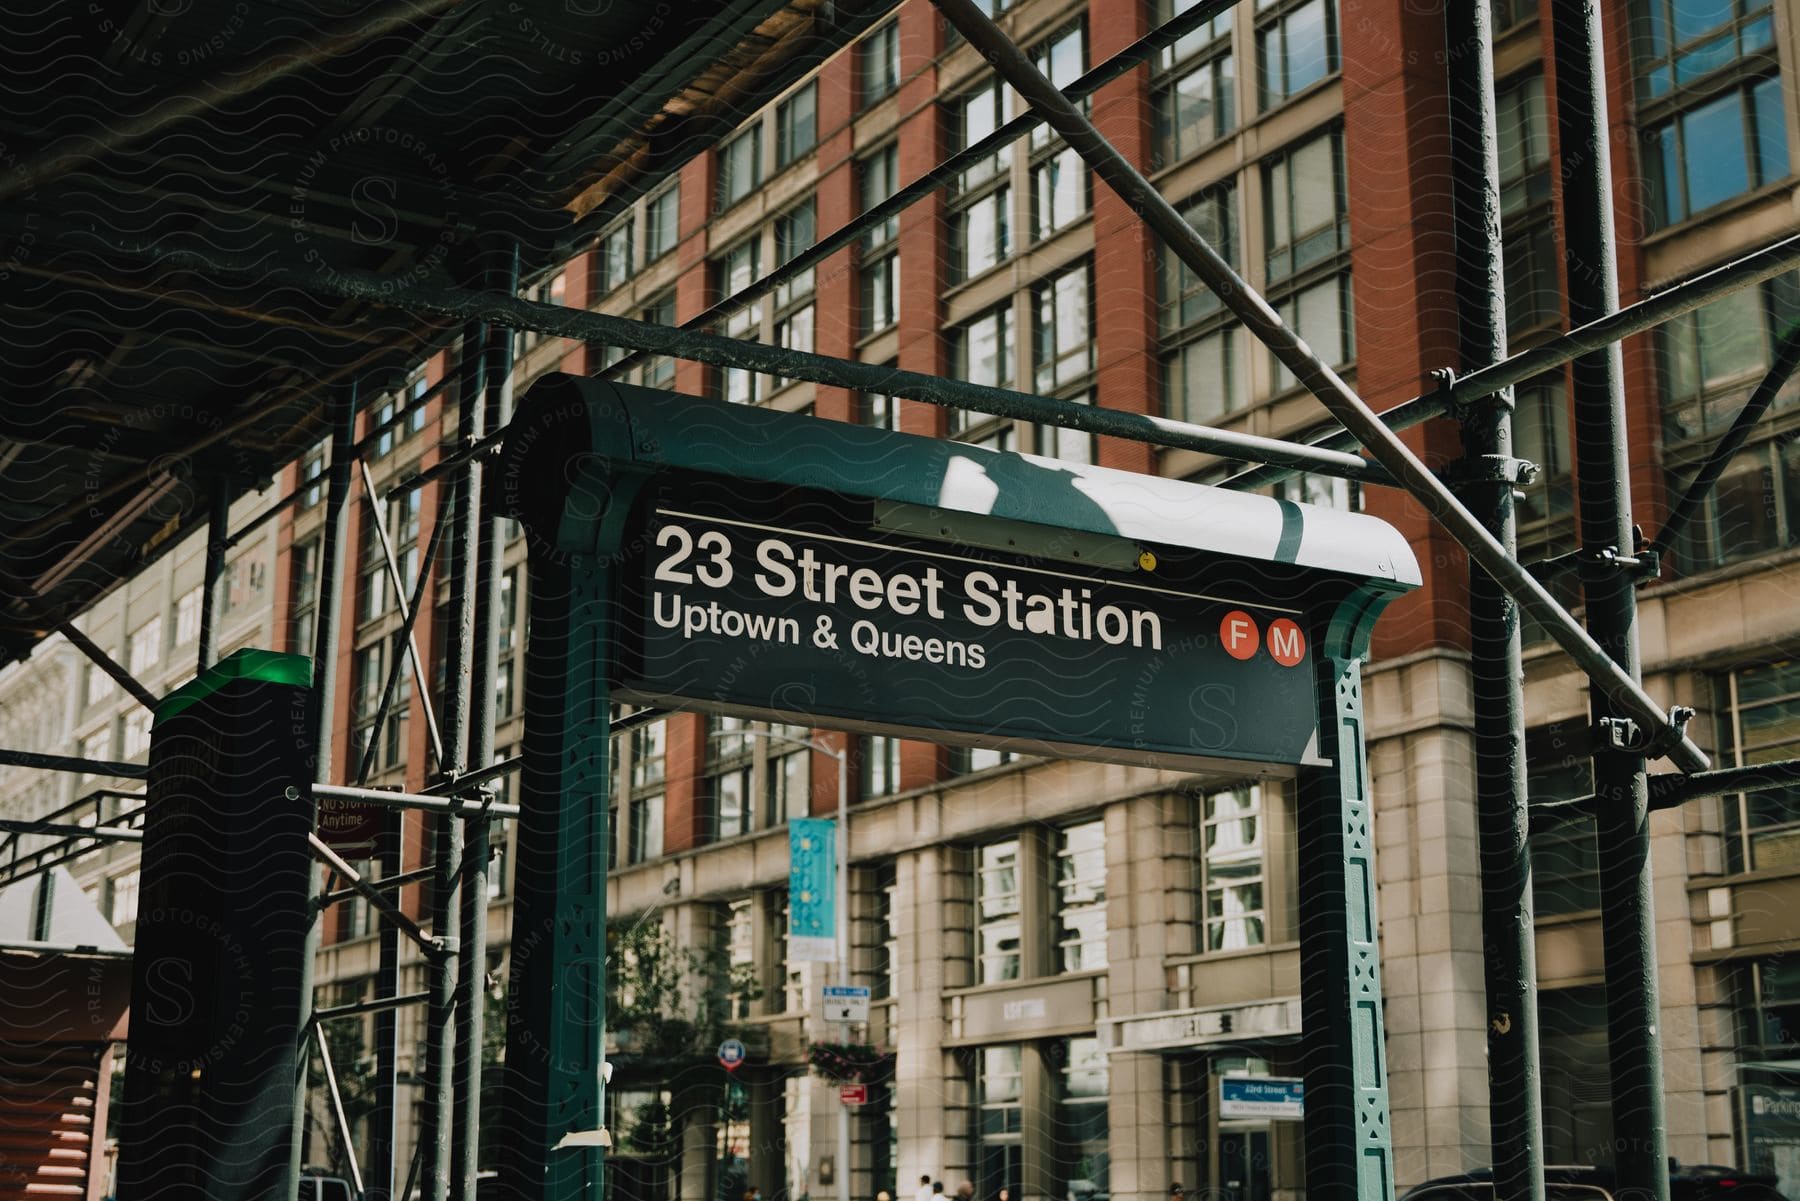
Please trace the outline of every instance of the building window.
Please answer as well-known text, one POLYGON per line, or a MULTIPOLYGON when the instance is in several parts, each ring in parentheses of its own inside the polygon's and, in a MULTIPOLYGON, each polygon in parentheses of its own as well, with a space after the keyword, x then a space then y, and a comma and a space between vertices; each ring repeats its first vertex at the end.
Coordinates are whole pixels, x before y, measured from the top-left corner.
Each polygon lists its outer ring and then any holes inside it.
POLYGON ((113 926, 120 926, 135 922, 138 912, 141 883, 141 872, 137 868, 107 879, 107 890, 108 919, 113 926))
POLYGON ((977 1052, 976 1114, 978 1197, 997 1197, 1003 1188, 1013 1197, 1019 1196, 1022 1172, 1023 1128, 1023 1048, 1019 1043, 980 1048, 977 1052))
POLYGON ((630 845, 627 857, 632 864, 659 858, 663 851, 663 819, 665 794, 667 719, 655 719, 631 730, 630 787, 630 845))
POLYGON ((900 790, 900 739, 873 735, 862 738, 858 761, 860 774, 861 796, 866 799, 889 795, 900 790))
POLYGON ((1266 112, 1338 70, 1338 42, 1334 0, 1256 0, 1256 35, 1260 107, 1266 112))
MULTIPOLYGON (((675 361, 672 357, 653 355, 645 358, 640 369, 640 381, 643 386, 665 389, 672 388, 675 380, 675 361)), ((671 328, 676 327, 675 293, 668 292, 651 300, 640 314, 642 321, 671 328)))
POLYGON ((127 656, 127 670, 136 676, 159 662, 163 651, 163 622, 160 614, 149 619, 132 632, 128 639, 127 656))
POLYGON ((1274 485, 1273 494, 1276 498, 1290 502, 1338 509, 1347 512, 1360 511, 1360 489, 1358 483, 1339 478, 1300 472, 1279 481, 1274 485))
POLYGON ((1535 73, 1501 88, 1497 96, 1498 151, 1508 335, 1512 337, 1560 320, 1561 302, 1554 214, 1551 199, 1550 150, 1543 75, 1535 73))
POLYGON ((762 181, 762 129, 760 121, 741 133, 719 150, 718 211, 723 212, 741 201, 759 187, 762 181))
MULTIPOLYGON (((786 348, 810 352, 814 347, 814 271, 810 267, 774 289, 775 344, 786 348)), ((814 202, 810 199, 776 219, 774 232, 776 265, 785 264, 813 245, 816 239, 816 219, 814 202)))
POLYGON ((1248 784, 1209 793, 1201 798, 1201 839, 1200 868, 1205 952, 1230 951, 1265 944, 1264 875, 1264 850, 1260 784, 1248 784))
POLYGON ((754 747, 753 740, 739 732, 749 728, 748 723, 739 718, 713 714, 706 717, 706 756, 709 800, 712 808, 713 838, 717 840, 735 837, 749 832, 753 827, 753 807, 754 747))
MULTIPOLYGON (((866 336, 897 324, 899 259, 897 249, 899 221, 897 214, 865 233, 862 242, 859 272, 861 297, 860 319, 862 331, 866 336)), ((862 208, 865 213, 897 192, 897 147, 891 144, 861 160, 857 166, 862 208)))
POLYGON ((1772 7, 1767 0, 1715 0, 1700 5, 1681 0, 1634 0, 1630 9, 1644 175, 1652 229, 1673 224, 1790 173, 1772 7))
POLYGON ((952 775, 961 775, 990 769, 1018 761, 1018 755, 1012 751, 978 747, 957 747, 950 750, 950 769, 952 775))
POLYGON ((817 141, 816 85, 808 83, 777 106, 777 169, 785 168, 812 150, 817 141))
POLYGON ((291 562, 290 608, 292 615, 292 631, 290 648, 294 653, 313 654, 314 624, 318 601, 320 540, 314 538, 295 546, 291 562))
POLYGON ((1090 293, 1090 271, 1085 260, 1033 286, 1034 327, 1033 331, 1034 385, 1040 393, 1050 394, 1067 387, 1087 382, 1094 371, 1094 332, 1090 293))
MULTIPOLYGON (((1247 402, 1247 381, 1239 360, 1240 328, 1215 293, 1166 246, 1159 251, 1161 269, 1159 273, 1165 414, 1170 418, 1205 424, 1244 407, 1247 402)), ((1235 268, 1239 243, 1235 188, 1227 184, 1196 197, 1182 209, 1188 223, 1235 268)))
MULTIPOLYGON (((1302 338, 1328 366, 1342 366, 1354 357, 1350 276, 1344 273, 1298 289, 1273 303, 1282 319, 1302 338)), ((1287 367, 1270 356, 1275 366, 1277 393, 1293 387, 1298 383, 1287 367)))
MULTIPOLYGON (((1166 167, 1184 159, 1230 132, 1235 127, 1235 68, 1231 38, 1232 23, 1229 11, 1212 18, 1159 54, 1157 74, 1152 86, 1156 113, 1155 167, 1166 167)), ((1158 24, 1193 7, 1197 0, 1160 0, 1158 24)))
MULTIPOLYGON (((90 761, 105 761, 111 759, 113 740, 113 723, 109 721, 98 729, 81 740, 78 751, 79 758, 90 761)), ((95 778, 95 772, 83 772, 83 781, 95 778)))
POLYGON ((1110 1196, 1110 1147, 1108 1117, 1108 1060, 1095 1036, 1062 1039, 1052 1047, 1060 1066, 1052 1144, 1056 1149, 1058 1183, 1055 1194, 1072 1198, 1110 1196))
POLYGON ((977 983, 985 984, 1017 979, 1021 976, 1021 916, 1019 874, 1020 862, 1020 840, 1014 838, 980 847, 977 851, 977 918, 978 964, 977 983))
POLYGON ((895 397, 872 393, 858 393, 857 398, 857 409, 856 418, 859 424, 873 428, 894 431, 899 431, 898 407, 900 402, 895 397))
POLYGON ((267 566, 263 559, 253 553, 247 553, 226 564, 219 586, 220 590, 216 598, 218 615, 223 618, 259 605, 266 583, 267 566))
POLYGON ((780 985, 771 993, 768 1011, 776 1013, 798 1013, 806 1010, 807 1002, 803 968, 797 963, 789 963, 787 951, 787 938, 791 923, 790 893, 785 889, 773 891, 768 911, 772 919, 772 927, 769 931, 772 951, 771 959, 775 976, 780 985))
POLYGON ((897 21, 890 21, 870 32, 863 40, 859 49, 859 61, 862 103, 864 107, 872 106, 897 90, 900 80, 900 51, 897 21))
POLYGON ((135 761, 149 752, 151 725, 154 714, 141 706, 126 714, 122 724, 122 757, 128 761, 135 761))
MULTIPOLYGON (((1589 911, 1599 907, 1599 881, 1594 819, 1591 814, 1570 814, 1542 826, 1535 819, 1529 840, 1534 912, 1540 917, 1589 911)), ((1526 733, 1527 795, 1533 806, 1576 799, 1591 794, 1593 787, 1586 723, 1577 719, 1529 729, 1526 733)))
POLYGON ((196 586, 177 599, 174 610, 175 646, 185 646, 195 642, 199 638, 203 587, 196 586))
POLYGON ((311 450, 302 462, 299 474, 299 492, 297 507, 301 512, 317 505, 323 497, 324 479, 327 465, 328 449, 327 444, 322 442, 311 450))
POLYGON ((897 867, 890 862, 871 869, 871 891, 874 908, 872 926, 871 951, 871 995, 873 999, 885 999, 895 995, 893 986, 898 960, 898 941, 894 923, 895 904, 897 892, 897 867))
POLYGON ((93 705, 110 696, 114 691, 115 686, 113 678, 96 664, 88 664, 85 669, 84 700, 87 705, 93 705))
MULTIPOLYGON (((952 193, 949 211, 950 279, 958 281, 971 279, 1010 257, 1011 190, 1009 184, 1012 146, 1000 148, 962 172, 952 193)), ((955 106, 955 152, 975 145, 1011 118, 1011 91, 996 79, 983 88, 962 98, 955 106)))
POLYGON ((656 261, 674 249, 679 239, 679 188, 677 180, 672 182, 651 195, 646 203, 644 240, 646 265, 656 261))
POLYGON ((496 639, 498 655, 493 683, 495 694, 493 706, 495 719, 500 722, 510 718, 517 712, 516 691, 514 685, 519 639, 516 632, 519 607, 519 573, 516 567, 503 572, 500 579, 500 606, 496 626, 496 639))
MULTIPOLYGON (((1012 308, 1010 301, 952 330, 952 370, 956 378, 988 386, 1009 387, 1013 380, 1014 345, 1012 308)), ((1016 450, 1016 427, 1011 419, 994 417, 976 411, 955 408, 948 410, 949 430, 951 437, 997 450, 1016 450)))
MULTIPOLYGON (((355 651, 354 655, 352 709, 354 728, 352 743, 354 760, 360 764, 368 755, 368 750, 386 681, 385 643, 378 641, 355 651)), ((375 761, 379 767, 379 755, 375 761)))
MULTIPOLYGON (((1800 757, 1800 660, 1782 660, 1739 669, 1724 676, 1718 683, 1720 721, 1719 738, 1721 766, 1738 766, 1800 757)), ((1789 785, 1723 797, 1727 871, 1734 873, 1800 866, 1800 787, 1789 785)))
MULTIPOLYGON (((760 276, 761 236, 753 236, 727 252, 720 265, 720 291, 723 296, 731 296, 746 288, 760 276)), ((722 370, 722 398, 731 403, 755 403, 763 398, 766 377, 742 369, 727 368, 722 370)), ((726 317, 724 324, 724 333, 731 338, 756 341, 761 333, 763 302, 759 300, 726 317)))
POLYGON ((1334 258, 1348 247, 1348 217, 1343 181, 1341 133, 1334 130, 1296 146, 1269 161, 1264 168, 1266 277, 1271 286, 1334 258))
POLYGON ((1063 828, 1057 838, 1058 943, 1061 972, 1081 972, 1107 967, 1107 935, 1105 833, 1102 819, 1063 828))
POLYGON ((763 994, 757 969, 755 951, 755 898, 743 897, 726 903, 722 931, 727 964, 726 1020, 742 1020, 751 1017, 753 1005, 763 994))
POLYGON ((631 217, 627 216, 602 235, 597 258, 599 277, 596 294, 603 296, 625 284, 631 277, 633 269, 633 227, 631 217))
MULTIPOLYGON (((560 306, 566 304, 566 272, 558 272, 528 290, 529 299, 537 303, 560 306)), ((522 354, 540 344, 551 336, 536 330, 521 330, 517 332, 516 353, 522 354)))
MULTIPOLYGON (((1041 123, 1029 134, 1032 229, 1032 241, 1040 241, 1080 219, 1089 209, 1089 176, 1083 160, 1041 123)), ((1085 28, 1079 22, 1032 48, 1031 61, 1061 90, 1065 90, 1081 76, 1085 67, 1085 28)))
MULTIPOLYGON (((1657 332, 1659 383, 1663 401, 1665 464, 1671 496, 1679 495, 1767 369, 1774 346, 1800 308, 1800 287, 1792 274, 1735 292, 1661 326, 1657 332)), ((1689 572, 1800 543, 1800 446, 1792 440, 1800 422, 1800 383, 1791 378, 1779 391, 1769 413, 1727 467, 1675 547, 1679 564, 1689 572)))
POLYGON ((1519 387, 1515 394, 1514 429, 1514 455, 1538 466, 1539 474, 1531 484, 1516 487, 1517 515, 1522 526, 1567 516, 1572 510, 1572 468, 1566 395, 1561 371, 1519 387))
POLYGON ((389 578, 380 540, 371 524, 363 532, 357 615, 359 623, 368 623, 380 619, 392 604, 389 578))
POLYGON ((780 825, 795 817, 805 817, 810 811, 811 785, 811 760, 810 729, 776 723, 769 726, 767 774, 768 825, 780 825))

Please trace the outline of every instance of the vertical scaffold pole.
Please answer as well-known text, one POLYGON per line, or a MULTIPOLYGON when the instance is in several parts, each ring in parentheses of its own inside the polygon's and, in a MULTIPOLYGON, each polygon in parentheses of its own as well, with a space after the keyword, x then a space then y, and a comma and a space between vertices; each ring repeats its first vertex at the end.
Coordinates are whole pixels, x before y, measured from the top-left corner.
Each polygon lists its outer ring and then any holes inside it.
MULTIPOLYGON (((1669 1194, 1661 1055, 1656 1033, 1659 1013, 1645 756, 1618 708, 1593 689, 1595 797, 1615 1133, 1616 1192, 1645 1201, 1667 1201, 1669 1194)), ((1561 154, 1569 323, 1578 326, 1617 310, 1619 299, 1599 0, 1553 0, 1555 95, 1561 154)), ((1572 365, 1579 523, 1584 552, 1616 547, 1616 558, 1584 554, 1583 579, 1589 634, 1635 682, 1641 675, 1634 578, 1628 563, 1634 549, 1621 347, 1616 343, 1576 359, 1572 365)))
MULTIPOLYGON (((456 1057, 457 1095, 453 1142, 456 1177, 451 1191, 452 1201, 474 1201, 479 1167, 487 946, 487 905, 489 861, 489 819, 483 815, 467 822, 461 904, 462 974, 459 983, 456 1057)), ((484 465, 478 457, 467 468, 474 480, 473 493, 481 498, 475 529, 477 552, 473 585, 475 599, 468 768, 477 771, 492 763, 495 747, 495 699, 501 614, 500 562, 504 553, 504 525, 496 511, 495 490, 485 486, 484 465)), ((506 422, 511 393, 513 331, 495 326, 489 331, 491 368, 487 376, 480 427, 471 432, 483 437, 506 422)), ((518 254, 515 247, 510 258, 508 293, 515 294, 518 286, 518 254)))
MULTIPOLYGON (((1525 765, 1522 649, 1518 606, 1484 569, 1470 562, 1470 610, 1477 829, 1481 871, 1491 1143, 1496 1196, 1502 1201, 1543 1201, 1544 1188, 1534 930, 1525 765)), ((1468 373, 1504 359, 1507 349, 1491 0, 1466 0, 1444 7, 1459 317, 1460 372, 1468 373)), ((1513 390, 1509 388, 1474 401, 1460 416, 1463 450, 1458 489, 1461 500, 1510 553, 1516 553, 1515 489, 1521 467, 1513 452, 1513 390)))
MULTIPOLYGON (((316 783, 329 783, 332 770, 332 720, 338 654, 340 613, 344 600, 347 532, 344 523, 351 483, 351 467, 355 452, 355 425, 358 402, 358 384, 354 381, 334 395, 330 408, 332 429, 319 569, 320 593, 316 607, 311 690, 307 715, 313 742, 313 778, 316 783)), ((308 1050, 304 1043, 297 1050, 297 1093, 287 1195, 291 1196, 297 1191, 305 1126, 308 1050)), ((319 938, 319 922, 316 914, 309 927, 298 986, 301 999, 300 1020, 304 1040, 312 1009, 312 975, 319 938)))
POLYGON ((196 672, 203 672, 217 660, 216 620, 218 611, 217 590, 222 577, 229 542, 230 484, 228 477, 220 476, 213 479, 209 502, 208 538, 201 595, 196 672))

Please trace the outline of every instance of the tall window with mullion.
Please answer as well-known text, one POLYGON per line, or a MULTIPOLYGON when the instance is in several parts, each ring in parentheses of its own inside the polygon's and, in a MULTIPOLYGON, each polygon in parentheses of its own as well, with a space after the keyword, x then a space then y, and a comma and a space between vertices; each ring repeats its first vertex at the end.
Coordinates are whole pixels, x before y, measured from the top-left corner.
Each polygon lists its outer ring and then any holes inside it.
POLYGON ((502 721, 514 716, 517 706, 517 691, 514 686, 522 631, 518 627, 520 583, 520 568, 514 567, 503 571, 500 580, 501 602, 495 632, 498 655, 494 682, 494 717, 502 721))
MULTIPOLYGON (((1281 316, 1327 365, 1339 366, 1354 358, 1352 305, 1347 256, 1349 242, 1341 131, 1334 129, 1301 142, 1268 161, 1264 166, 1266 277, 1271 302, 1281 316)), ((1291 389, 1297 382, 1288 369, 1271 355, 1277 393, 1291 389)))
MULTIPOLYGON (((1229 11, 1212 18, 1159 54, 1153 86, 1156 114, 1155 167, 1171 166, 1215 142, 1235 128, 1235 63, 1232 51, 1232 15, 1229 11)), ((1160 0, 1159 24, 1193 7, 1199 0, 1160 0)))
MULTIPOLYGON (((1721 766, 1745 766, 1800 757, 1800 660, 1788 659, 1747 666, 1728 673, 1717 681, 1721 766)), ((1778 786, 1723 797, 1726 869, 1732 873, 1800 867, 1800 786, 1778 786)))
POLYGON ((759 120, 719 149, 716 211, 723 212, 739 203, 757 189, 762 183, 762 126, 759 120))
MULTIPOLYGON (((721 298, 734 295, 761 276, 761 234, 757 233, 727 251, 718 266, 721 298)), ((764 398, 767 383, 764 376, 738 368, 722 368, 720 374, 722 398, 731 403, 754 403, 764 398)), ((758 340, 762 331, 763 303, 760 299, 727 317, 724 322, 724 333, 729 337, 751 341, 758 340)))
POLYGON ((1771 0, 1631 0, 1631 29, 1643 166, 1652 229, 1673 224, 1789 174, 1785 116, 1771 0))
POLYGON ((732 838, 749 832, 753 827, 754 741, 742 734, 749 724, 740 718, 716 714, 706 717, 706 771, 707 797, 710 804, 714 839, 732 838))
POLYGON ((810 82, 778 104, 776 113, 777 135, 777 170, 784 169, 812 150, 817 140, 816 85, 810 82))
MULTIPOLYGON (((1800 322, 1800 278, 1789 274, 1755 287, 1746 287, 1658 328, 1659 386, 1662 394, 1664 457, 1671 495, 1680 495, 1768 368, 1776 344, 1800 322)), ((1800 429, 1800 381, 1790 379, 1778 392, 1770 410, 1743 448, 1734 456, 1675 546, 1679 564, 1690 573, 1800 543, 1800 446, 1792 438, 1800 429)))
POLYGON ((807 816, 810 810, 811 780, 811 731, 806 727, 772 723, 769 728, 765 797, 768 811, 766 825, 780 825, 794 818, 807 816))
POLYGON ((1056 1196, 1108 1196, 1110 1191, 1110 1145, 1108 1119, 1108 1057, 1096 1037, 1089 1036, 1064 1039, 1052 1045, 1052 1054, 1060 1067, 1054 1117, 1057 1170, 1056 1196))
MULTIPOLYGON (((1541 917, 1583 912, 1599 908, 1598 853, 1593 815, 1584 813, 1564 816, 1541 824, 1534 821, 1529 841, 1534 912, 1541 917)), ((1533 807, 1587 796, 1592 792, 1593 782, 1586 723, 1578 719, 1528 729, 1526 735, 1527 794, 1533 807)))
MULTIPOLYGON (((1091 403, 1095 357, 1090 265, 1084 259, 1034 285, 1033 291, 1033 347, 1034 387, 1040 393, 1079 403, 1091 403)), ((1046 425, 1039 430, 1038 453, 1072 462, 1091 463, 1093 459, 1093 436, 1083 431, 1046 425)))
POLYGON ((1018 979, 1021 973, 1020 839, 1013 838, 979 847, 976 852, 977 983, 983 984, 1018 979))
POLYGON ((663 851, 664 804, 665 800, 667 723, 665 719, 655 719, 631 730, 631 748, 628 863, 641 863, 660 857, 663 851))
MULTIPOLYGON (((1010 387, 1014 377, 1013 363, 1015 350, 1011 301, 1006 302, 958 326, 951 332, 953 372, 956 378, 987 386, 1010 387)), ((999 450, 1016 450, 1015 428, 1012 421, 965 409, 949 409, 951 437, 999 450)))
POLYGON ((1003 1189, 1017 1196, 1023 1173, 1023 1044, 1013 1043, 978 1048, 975 1053, 976 1082, 975 1140, 977 1155, 977 1186, 981 1197, 997 1197, 1003 1189))
POLYGON ((674 249, 679 239, 679 180, 675 179, 651 195, 646 203, 644 241, 644 257, 646 267, 674 249))
POLYGON ((1200 842, 1198 859, 1203 952, 1231 951, 1263 945, 1265 938, 1265 844, 1263 836, 1261 785, 1249 783, 1204 794, 1199 799, 1200 842))
MULTIPOLYGON (((949 271, 953 281, 969 280, 1006 260, 1011 255, 1011 201, 1010 174, 1013 149, 1009 144, 961 172, 950 197, 948 218, 950 242, 949 271)), ((953 105, 956 151, 975 145, 1012 117, 1014 106, 1012 89, 994 78, 983 87, 962 97, 953 105)))
POLYGON ((900 740, 889 736, 870 735, 862 737, 858 761, 860 796, 864 800, 890 795, 900 789, 900 740))
MULTIPOLYGON (((1089 174, 1082 159, 1041 123, 1030 133, 1031 240, 1040 241, 1080 219, 1089 209, 1089 174)), ((1038 44, 1031 52, 1032 62, 1060 89, 1066 89, 1084 72, 1086 63, 1084 23, 1077 22, 1038 44)))
MULTIPOLYGON (((675 360, 668 356, 648 356, 640 367, 640 381, 643 386, 655 388, 672 389, 675 378, 675 360)), ((642 320, 650 323, 673 328, 677 323, 674 291, 670 291, 652 299, 640 314, 642 320)))
POLYGON ((1259 103, 1264 112, 1275 107, 1339 70, 1339 46, 1335 0, 1256 0, 1256 33, 1259 103))
MULTIPOLYGON (((773 296, 775 341, 779 346, 810 352, 814 347, 814 303, 815 271, 809 268, 775 288, 773 296)), ((775 226, 775 258, 778 266, 785 264, 816 242, 816 218, 814 201, 810 198, 776 219, 775 226)))
POLYGON ((1061 972, 1081 972, 1107 967, 1106 853, 1104 820, 1096 820, 1064 828, 1058 832, 1057 855, 1058 944, 1059 964, 1061 972))
POLYGON ((634 268, 633 249, 634 224, 631 216, 627 215, 602 235, 597 256, 598 275, 596 296, 604 296, 629 281, 634 268))
POLYGON ((1543 74, 1535 72, 1501 86, 1497 96, 1498 149, 1502 217, 1507 329, 1511 338, 1560 320, 1561 302, 1554 214, 1551 199, 1550 149, 1543 74))
MULTIPOLYGON (((898 247, 899 219, 894 215, 864 233, 860 248, 860 330, 867 336, 897 324, 899 264, 898 247)), ((898 189, 898 145, 891 143, 859 160, 857 167, 862 212, 867 212, 893 195, 898 189)))
MULTIPOLYGON (((1170 418, 1199 423, 1209 423, 1246 406, 1248 390, 1240 360, 1241 328, 1217 296, 1167 247, 1161 249, 1159 277, 1165 414, 1170 418)), ((1239 263, 1236 189, 1228 181, 1189 201, 1182 213, 1191 226, 1235 268, 1239 263)))
POLYGON ((886 23, 866 35, 858 49, 861 101, 865 108, 874 105, 898 89, 900 78, 900 54, 898 20, 886 23))

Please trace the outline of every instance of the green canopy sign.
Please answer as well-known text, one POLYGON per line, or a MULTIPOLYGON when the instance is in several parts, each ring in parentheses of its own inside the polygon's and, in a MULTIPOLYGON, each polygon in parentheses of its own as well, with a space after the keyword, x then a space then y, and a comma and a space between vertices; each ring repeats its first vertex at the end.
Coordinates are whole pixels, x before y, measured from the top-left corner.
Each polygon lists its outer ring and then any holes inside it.
POLYGON ((1162 479, 563 375, 536 383, 511 428, 499 481, 505 504, 528 531, 532 588, 525 691, 526 725, 508 1029, 509 1174, 538 1198, 592 1196, 598 1186, 602 1071, 605 873, 612 712, 620 701, 1150 766, 1296 776, 1301 813, 1303 1008, 1309 1052, 1307 1121, 1346 1140, 1341 1174, 1366 1197, 1391 1189, 1367 784, 1362 751, 1360 659, 1381 608, 1421 581, 1410 547, 1394 529, 1371 517, 1162 479))

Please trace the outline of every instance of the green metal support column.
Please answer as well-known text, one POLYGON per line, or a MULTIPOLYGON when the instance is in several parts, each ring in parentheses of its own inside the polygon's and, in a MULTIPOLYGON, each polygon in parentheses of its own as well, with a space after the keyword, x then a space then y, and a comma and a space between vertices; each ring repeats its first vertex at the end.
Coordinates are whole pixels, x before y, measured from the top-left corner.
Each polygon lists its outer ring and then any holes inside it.
MULTIPOLYGON (((602 1162, 599 1133, 604 1124, 605 914, 611 756, 610 667, 615 577, 624 523, 641 476, 605 476, 591 455, 572 468, 573 481, 525 479, 503 473, 498 482, 508 510, 522 519, 528 540, 530 638, 526 646, 524 763, 520 780, 503 1107, 502 1180, 531 1201, 595 1201, 601 1196, 602 1162), (550 500, 532 495, 539 488, 568 490, 550 500)), ((586 413, 566 414, 575 425, 541 427, 528 436, 587 443, 586 413)))
POLYGON ((1319 751, 1333 766, 1300 770, 1298 807, 1303 1049, 1305 1072, 1305 1187, 1312 1201, 1392 1201, 1394 1185, 1377 929, 1372 806, 1366 760, 1360 653, 1361 636, 1322 638, 1314 673, 1321 702, 1329 696, 1331 705, 1321 713, 1319 751))
MULTIPOLYGON (((1471 561, 1469 578, 1476 808, 1481 875, 1488 1056, 1490 1140, 1496 1192, 1501 1201, 1544 1201, 1544 1183, 1534 927, 1524 746, 1522 647, 1518 606, 1486 570, 1471 561)), ((1464 0, 1445 6, 1446 82, 1452 144, 1451 189, 1454 202, 1461 373, 1470 373, 1502 361, 1508 352, 1490 0, 1464 0)), ((1470 401, 1460 414, 1464 458, 1453 466, 1457 496, 1509 553, 1516 555, 1515 487, 1531 469, 1513 456, 1513 392, 1511 387, 1470 401)))
MULTIPOLYGON (((1612 1084, 1616 1193, 1643 1201, 1667 1201, 1669 1193, 1661 1054, 1646 763, 1641 735, 1620 708, 1597 690, 1592 695, 1596 813, 1612 1084)), ((1607 107, 1598 0, 1553 0, 1555 97, 1561 149, 1570 324, 1588 323, 1618 309, 1619 300, 1607 107)), ((1574 360, 1572 393, 1580 531, 1584 552, 1616 547, 1617 557, 1590 556, 1582 570, 1589 634, 1634 682, 1641 675, 1634 576, 1627 563, 1634 549, 1621 347, 1615 344, 1574 360)))

